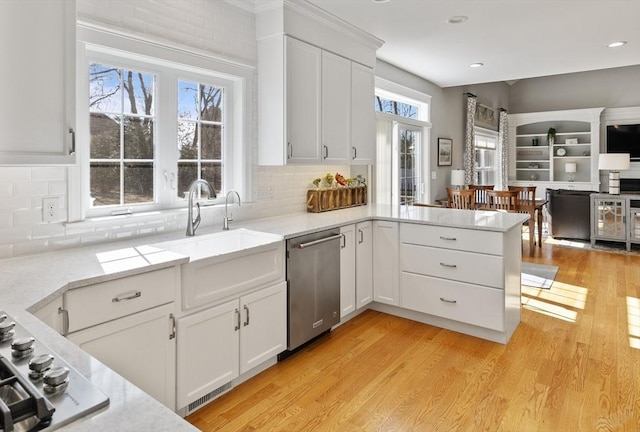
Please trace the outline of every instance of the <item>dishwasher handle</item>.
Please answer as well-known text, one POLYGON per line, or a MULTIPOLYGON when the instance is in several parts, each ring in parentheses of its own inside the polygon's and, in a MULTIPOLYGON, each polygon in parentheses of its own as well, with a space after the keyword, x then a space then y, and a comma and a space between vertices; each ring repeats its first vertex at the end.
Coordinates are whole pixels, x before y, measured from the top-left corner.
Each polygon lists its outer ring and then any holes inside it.
POLYGON ((295 246, 297 248, 302 249, 319 244, 320 244, 337 239, 339 239, 342 237, 341 234, 338 234, 327 237, 312 241, 304 243, 301 243, 295 246))

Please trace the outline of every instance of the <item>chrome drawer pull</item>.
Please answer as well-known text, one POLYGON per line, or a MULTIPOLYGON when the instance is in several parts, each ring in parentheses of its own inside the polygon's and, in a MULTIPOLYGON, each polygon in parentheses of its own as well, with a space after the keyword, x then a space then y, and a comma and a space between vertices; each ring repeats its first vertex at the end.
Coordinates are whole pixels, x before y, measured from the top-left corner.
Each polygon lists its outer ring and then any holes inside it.
POLYGON ((141 297, 141 293, 142 292, 138 291, 133 294, 126 296, 114 297, 112 300, 112 302, 119 302, 127 300, 130 300, 141 297))
POLYGON ((442 240, 451 241, 455 241, 458 239, 454 237, 450 237, 440 236, 441 241, 442 240))
POLYGON ((440 262, 440 265, 444 267, 452 268, 456 268, 458 266, 454 264, 449 264, 440 262))
POLYGON ((441 301, 454 304, 457 303, 457 300, 451 300, 441 297, 440 298, 441 301))

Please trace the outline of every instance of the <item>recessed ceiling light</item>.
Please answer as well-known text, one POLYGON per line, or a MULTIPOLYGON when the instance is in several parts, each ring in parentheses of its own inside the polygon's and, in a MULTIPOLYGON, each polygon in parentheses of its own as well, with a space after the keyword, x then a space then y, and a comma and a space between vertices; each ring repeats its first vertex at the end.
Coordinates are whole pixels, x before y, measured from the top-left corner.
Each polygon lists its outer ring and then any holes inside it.
POLYGON ((607 45, 607 47, 612 48, 619 47, 624 45, 628 42, 626 41, 615 41, 617 42, 613 42, 607 45))
POLYGON ((390 2, 390 0, 372 0, 373 3, 379 3, 377 4, 386 3, 390 2))
POLYGON ((447 19, 446 22, 450 24, 458 24, 466 22, 468 19, 468 17, 466 16, 452 16, 447 19))
POLYGON ((473 63, 469 65, 469 67, 474 68, 476 68, 484 66, 484 65, 485 64, 477 62, 479 63, 473 63))

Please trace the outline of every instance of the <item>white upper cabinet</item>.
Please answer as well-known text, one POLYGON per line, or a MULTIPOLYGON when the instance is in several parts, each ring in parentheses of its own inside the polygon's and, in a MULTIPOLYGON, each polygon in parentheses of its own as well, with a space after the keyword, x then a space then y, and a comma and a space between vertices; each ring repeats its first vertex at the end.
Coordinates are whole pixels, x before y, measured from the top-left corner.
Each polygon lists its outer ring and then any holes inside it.
POLYGON ((352 63, 351 68, 351 153, 351 164, 373 164, 375 157, 375 129, 374 94, 375 81, 374 74, 372 69, 357 63, 352 63))
POLYGON ((349 162, 349 156, 351 125, 351 61, 323 50, 322 55, 322 125, 321 129, 322 161, 326 163, 344 164, 349 162))
POLYGON ((64 0, 31 1, 17 0, 1 0, 0 5, 0 48, 3 65, 0 69, 0 92, 4 100, 0 107, 0 165, 60 165, 73 164, 75 160, 74 146, 75 124, 75 25, 76 18, 75 1, 64 0))
POLYGON ((375 114, 373 108, 375 52, 381 46, 382 41, 343 22, 307 2, 295 2, 276 0, 260 10, 257 15, 258 61, 258 107, 259 165, 312 164, 368 164, 373 162, 375 153, 375 114))
MULTIPOLYGON (((286 108, 286 117, 287 133, 286 137, 287 162, 294 163, 316 163, 320 158, 320 137, 321 67, 322 53, 318 48, 291 38, 286 38, 286 108)), ((260 115, 263 115, 264 111, 260 111, 260 115)))

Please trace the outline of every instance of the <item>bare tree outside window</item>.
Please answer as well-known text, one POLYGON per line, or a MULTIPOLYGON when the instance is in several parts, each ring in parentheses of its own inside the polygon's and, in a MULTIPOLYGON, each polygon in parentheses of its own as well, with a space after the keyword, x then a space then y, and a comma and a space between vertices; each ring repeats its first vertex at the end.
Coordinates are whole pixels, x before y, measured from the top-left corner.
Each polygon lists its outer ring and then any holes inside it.
POLYGON ((383 98, 383 97, 376 95, 374 103, 375 103, 375 111, 396 115, 402 117, 414 119, 418 119, 419 112, 418 107, 405 103, 383 98))
POLYGON ((177 112, 178 130, 177 142, 178 158, 178 180, 177 193, 178 197, 183 198, 191 183, 197 179, 206 179, 218 194, 223 190, 222 180, 223 176, 223 120, 224 92, 222 88, 194 82, 178 81, 178 108, 177 112))
POLYGON ((90 147, 90 193, 94 207, 111 205, 116 206, 154 202, 154 159, 155 137, 154 128, 155 122, 154 105, 155 75, 98 64, 91 64, 89 69, 90 147))

